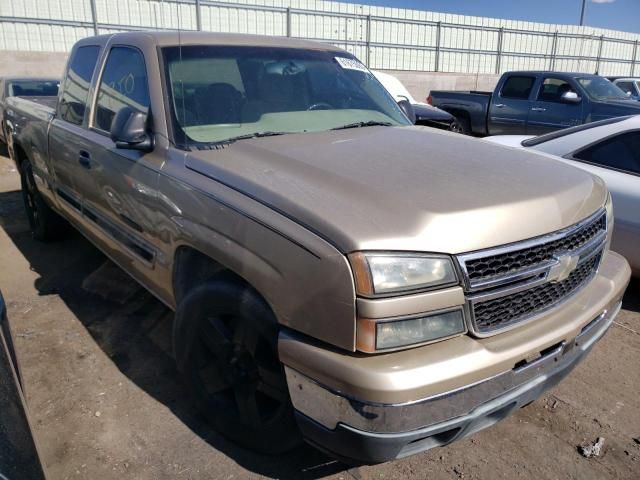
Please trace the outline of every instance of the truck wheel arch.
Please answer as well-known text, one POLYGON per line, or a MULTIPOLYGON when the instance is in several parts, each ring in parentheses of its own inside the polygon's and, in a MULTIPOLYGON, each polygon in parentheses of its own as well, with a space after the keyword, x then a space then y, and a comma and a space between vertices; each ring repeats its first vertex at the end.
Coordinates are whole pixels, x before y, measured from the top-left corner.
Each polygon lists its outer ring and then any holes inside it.
POLYGON ((449 108, 445 110, 455 117, 455 121, 460 127, 460 133, 468 135, 472 134, 471 118, 468 112, 462 110, 458 110, 453 108, 449 108))
POLYGON ((176 249, 174 256, 172 279, 174 299, 177 307, 185 296, 193 289, 202 284, 216 277, 223 276, 227 278, 231 281, 243 283, 259 295, 269 304, 266 298, 246 279, 214 259, 210 256, 193 247, 186 245, 182 245, 176 249))
POLYGON ((224 270, 187 293, 176 312, 173 330, 173 346, 178 370, 187 389, 199 409, 214 429, 227 438, 245 447, 266 454, 280 454, 295 448, 301 440, 295 420, 287 386, 285 373, 278 354, 278 322, 271 308, 261 295, 229 270, 224 270), (268 418, 259 415, 259 405, 267 395, 268 418), (254 410, 246 407, 255 404, 254 410))
MULTIPOLYGON (((22 174, 22 164, 25 159, 28 158, 26 152, 18 142, 14 138, 11 143, 11 146, 9 150, 10 155, 13 159, 16 165, 18 171, 21 176, 22 174)), ((7 143, 8 147, 9 145, 8 141, 7 143)))

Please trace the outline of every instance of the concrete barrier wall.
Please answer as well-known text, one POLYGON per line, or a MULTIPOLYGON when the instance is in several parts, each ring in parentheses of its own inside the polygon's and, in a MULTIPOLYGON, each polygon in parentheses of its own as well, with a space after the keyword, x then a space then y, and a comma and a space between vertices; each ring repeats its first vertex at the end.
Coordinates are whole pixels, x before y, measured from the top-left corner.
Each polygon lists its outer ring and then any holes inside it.
MULTIPOLYGON (((493 75, 478 75, 388 70, 381 70, 397 77, 418 101, 424 101, 430 90, 493 90, 499 76, 493 75)), ((62 76, 68 54, 60 52, 36 52, 14 51, 3 51, 0 66, 0 76, 62 76)))
POLYGON ((14 51, 2 51, 0 55, 2 60, 0 62, 0 77, 5 76, 29 76, 58 77, 62 75, 64 69, 68 54, 60 52, 36 52, 14 51))
POLYGON ((500 76, 496 75, 481 74, 479 75, 407 71, 381 70, 397 77, 405 86, 416 100, 424 102, 430 90, 478 90, 493 91, 494 88, 500 76))

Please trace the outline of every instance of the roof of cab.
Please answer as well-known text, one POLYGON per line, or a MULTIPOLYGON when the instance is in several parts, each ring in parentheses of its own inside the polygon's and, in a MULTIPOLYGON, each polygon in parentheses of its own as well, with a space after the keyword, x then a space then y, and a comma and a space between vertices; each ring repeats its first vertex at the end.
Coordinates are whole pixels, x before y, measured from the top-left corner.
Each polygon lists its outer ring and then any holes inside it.
POLYGON ((344 50, 330 44, 316 41, 285 37, 257 35, 186 31, 138 31, 134 32, 126 32, 88 37, 79 41, 78 44, 90 44, 97 41, 102 45, 111 39, 115 41, 139 40, 144 39, 160 47, 185 45, 206 45, 270 47, 307 49, 345 52, 344 50))
POLYGON ((540 75, 560 77, 571 78, 598 77, 599 75, 591 73, 569 72, 550 71, 534 70, 525 70, 523 71, 511 71, 505 72, 505 74, 514 75, 540 75))

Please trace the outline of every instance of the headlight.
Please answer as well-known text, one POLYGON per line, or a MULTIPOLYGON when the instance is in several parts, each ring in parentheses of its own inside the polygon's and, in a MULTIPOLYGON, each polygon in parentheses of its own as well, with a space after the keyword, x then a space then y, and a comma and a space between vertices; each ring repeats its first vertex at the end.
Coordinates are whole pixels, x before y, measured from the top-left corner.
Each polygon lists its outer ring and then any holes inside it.
POLYGON ((437 340, 441 340, 464 333, 466 329, 462 309, 456 309, 412 318, 383 320, 363 319, 358 319, 357 344, 357 349, 366 353, 389 350, 424 344, 437 340))
POLYGON ((607 199, 605 204, 606 214, 607 233, 606 250, 609 250, 613 233, 614 225, 614 218, 612 198, 610 193, 608 193, 607 199))
POLYGON ((451 258, 445 256, 398 253, 356 253, 349 256, 354 272, 357 294, 367 296, 372 296, 427 289, 432 287, 456 284, 457 278, 451 258))

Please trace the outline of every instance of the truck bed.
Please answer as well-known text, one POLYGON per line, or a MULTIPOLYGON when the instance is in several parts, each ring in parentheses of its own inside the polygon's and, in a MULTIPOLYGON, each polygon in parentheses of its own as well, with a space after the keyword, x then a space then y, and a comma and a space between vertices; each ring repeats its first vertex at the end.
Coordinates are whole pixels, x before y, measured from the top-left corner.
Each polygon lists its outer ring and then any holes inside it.
POLYGON ((51 109, 55 109, 57 104, 57 96, 32 96, 24 97, 18 96, 20 97, 15 97, 26 101, 30 101, 42 105, 51 109))
MULTIPOLYGON (((38 150, 39 155, 48 155, 48 130, 49 124, 55 113, 57 100, 57 96, 35 97, 10 97, 6 99, 5 116, 7 130, 10 134, 12 138, 22 134, 28 134, 30 139, 28 144, 30 149, 38 150)), ((32 158, 38 158, 37 155, 30 154, 32 158)), ((11 156, 16 159, 13 153, 11 156)))
POLYGON ((491 96, 493 92, 487 91, 469 90, 471 91, 449 91, 439 90, 431 91, 432 96, 435 92, 438 95, 454 95, 454 96, 459 94, 464 95, 476 95, 491 96))
POLYGON ((28 118, 43 118, 52 115, 55 111, 57 103, 57 96, 35 96, 31 97, 11 97, 7 98, 6 103, 7 111, 6 115, 9 122, 18 122, 18 126, 21 119, 28 118))
POLYGON ((446 111, 455 116, 458 122, 465 125, 464 133, 472 133, 478 135, 487 135, 487 117, 493 93, 491 92, 471 90, 469 91, 447 91, 435 90, 430 92, 429 99, 432 105, 446 111))
POLYGON ((7 110, 12 110, 7 112, 7 119, 19 120, 20 118, 25 116, 28 118, 34 116, 41 118, 43 116, 50 116, 56 111, 58 96, 33 96, 29 97, 11 97, 7 98, 6 103, 7 110))

